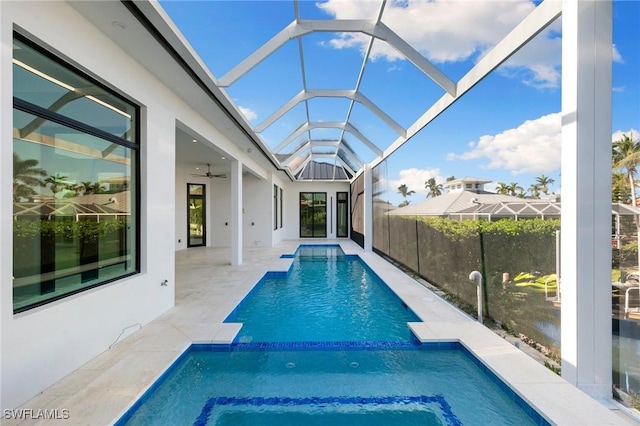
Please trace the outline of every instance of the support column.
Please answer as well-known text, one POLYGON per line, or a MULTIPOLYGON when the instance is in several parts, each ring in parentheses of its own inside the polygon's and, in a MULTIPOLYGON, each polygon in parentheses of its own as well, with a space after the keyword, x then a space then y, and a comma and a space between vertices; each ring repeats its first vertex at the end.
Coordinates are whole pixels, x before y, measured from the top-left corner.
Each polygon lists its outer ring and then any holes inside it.
POLYGON ((231 264, 233 266, 242 264, 243 219, 242 172, 242 162, 238 160, 231 162, 231 171, 230 175, 231 183, 231 264))
POLYGON ((364 217, 364 251, 372 251, 373 227, 373 178, 371 166, 368 163, 364 165, 364 205, 363 209, 364 217))
POLYGON ((562 71, 562 165, 561 288, 562 296, 561 321, 562 377, 600 401, 610 401, 612 396, 611 249, 610 243, 611 223, 611 129, 612 5, 610 1, 590 0, 563 0, 562 71))

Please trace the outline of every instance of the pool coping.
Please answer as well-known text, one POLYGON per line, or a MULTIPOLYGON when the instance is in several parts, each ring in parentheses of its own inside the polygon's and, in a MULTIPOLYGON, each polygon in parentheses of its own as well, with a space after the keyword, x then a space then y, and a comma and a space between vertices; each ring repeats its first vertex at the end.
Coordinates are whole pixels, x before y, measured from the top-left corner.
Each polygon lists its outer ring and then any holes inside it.
MULTIPOLYGON (((521 408, 534 423, 541 426, 547 426, 551 424, 546 418, 536 410, 506 383, 495 374, 479 359, 460 342, 450 341, 440 341, 420 342, 414 339, 409 341, 378 342, 336 341, 267 342, 253 342, 243 343, 235 341, 228 344, 192 344, 175 360, 127 410, 116 422, 116 426, 124 425, 134 416, 137 411, 153 393, 175 369, 179 367, 181 360, 194 352, 232 352, 236 351, 249 352, 278 351, 366 351, 395 350, 458 351, 464 355, 491 381, 511 400, 513 404, 521 408)), ((429 396, 421 395, 408 395, 402 400, 419 398, 429 398, 429 396)), ((455 420, 452 425, 460 424, 449 407, 449 416, 455 420)), ((373 401, 388 399, 388 397, 371 397, 373 401)), ((201 413, 196 424, 204 424, 201 413)), ((338 402, 345 397, 331 397, 338 402)), ((246 397, 253 400, 254 397, 246 397)), ((228 397, 218 397, 223 399, 228 397)), ((363 403, 359 399, 358 403, 363 403)))
MULTIPOLYGON (((97 356, 18 408, 32 409, 68 409, 74 424, 112 424, 122 417, 135 403, 193 343, 232 343, 242 324, 222 322, 268 270, 285 272, 290 269, 293 259, 279 256, 292 252, 301 244, 339 244, 346 254, 356 254, 423 321, 409 324, 417 339, 426 342, 457 341, 482 361, 486 368, 510 386, 512 390, 553 425, 608 425, 635 424, 615 409, 609 409, 532 359, 517 348, 455 307, 375 253, 365 251, 351 240, 285 240, 274 247, 252 247, 243 249, 244 264, 232 267, 228 262, 229 248, 203 248, 176 251, 176 304, 163 315, 143 326, 139 324, 130 330, 114 330, 112 344, 95 352, 97 356)), ((27 421, 2 419, 2 425, 33 424, 69 424, 59 420, 27 421)))

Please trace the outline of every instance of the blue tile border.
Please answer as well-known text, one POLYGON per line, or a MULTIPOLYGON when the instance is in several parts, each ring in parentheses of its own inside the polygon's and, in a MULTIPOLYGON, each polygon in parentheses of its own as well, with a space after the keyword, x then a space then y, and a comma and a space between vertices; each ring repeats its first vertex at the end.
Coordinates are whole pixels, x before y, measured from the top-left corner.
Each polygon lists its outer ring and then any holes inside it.
POLYGON ((307 406, 311 405, 315 406, 330 405, 356 405, 361 406, 365 405, 416 404, 424 405, 431 404, 437 404, 440 411, 448 426, 462 426, 462 424, 452 411, 451 407, 442 395, 434 395, 430 396, 422 395, 417 396, 399 396, 377 397, 314 397, 300 398, 278 397, 213 397, 208 399, 204 405, 200 414, 193 424, 195 426, 205 426, 209 420, 212 410, 217 406, 307 406))
POLYGON ((303 351, 332 350, 382 350, 412 349, 423 350, 458 350, 461 345, 457 342, 432 342, 422 343, 415 341, 299 341, 295 342, 234 342, 230 344, 192 344, 188 350, 193 352, 210 351, 258 351, 281 350, 303 351))
POLYGON ((357 342, 310 341, 306 342, 269 342, 218 344, 193 344, 186 349, 149 388, 113 425, 118 426, 124 425, 143 404, 168 375, 176 369, 191 352, 276 351, 312 351, 325 350, 329 351, 350 350, 459 350, 469 359, 539 426, 551 426, 551 423, 535 410, 532 406, 505 383, 468 349, 458 341, 444 342, 429 342, 407 341, 387 342, 381 341, 357 342))
POLYGON ((165 380, 179 367, 192 351, 193 344, 183 351, 153 383, 127 410, 112 426, 124 426, 136 412, 165 380))

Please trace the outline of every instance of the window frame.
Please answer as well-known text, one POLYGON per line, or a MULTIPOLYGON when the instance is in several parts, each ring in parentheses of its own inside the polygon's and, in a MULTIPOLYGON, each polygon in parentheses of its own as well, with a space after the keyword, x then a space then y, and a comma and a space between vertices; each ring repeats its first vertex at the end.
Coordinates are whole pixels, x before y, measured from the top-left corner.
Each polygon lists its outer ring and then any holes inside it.
POLYGON ((279 191, 278 190, 278 186, 275 184, 273 184, 273 229, 274 231, 278 229, 278 195, 279 191))
POLYGON ((349 234, 349 191, 340 191, 336 193, 336 238, 348 238, 349 234), (346 221, 346 233, 342 236, 339 231, 340 227, 340 206, 344 204, 345 211, 346 213, 344 218, 346 221), (341 195, 344 195, 344 200, 339 199, 341 195))
POLYGON ((299 191, 299 201, 298 205, 299 213, 299 238, 327 238, 329 233, 327 227, 328 229, 328 220, 331 213, 327 202, 328 200, 328 196, 327 192, 321 191, 299 191), (302 236, 302 213, 301 206, 303 198, 303 194, 311 194, 312 207, 312 218, 314 217, 316 208, 315 204, 316 194, 322 194, 324 197, 324 235, 315 235, 315 222, 316 221, 312 220, 312 235, 308 236, 302 236))
POLYGON ((282 187, 280 187, 279 190, 280 199, 279 200, 279 205, 280 209, 279 214, 279 228, 283 228, 284 218, 283 220, 284 212, 283 205, 284 191, 282 187))
MULTIPOLYGON (((52 61, 83 78, 127 104, 132 106, 135 116, 131 124, 133 128, 133 142, 116 136, 105 131, 69 117, 49 110, 22 99, 13 96, 15 80, 11 82, 13 103, 13 109, 71 128, 78 131, 119 145, 132 152, 131 178, 135 183, 134 189, 130 202, 134 204, 131 219, 135 229, 133 236, 134 252, 131 259, 133 264, 131 270, 117 276, 43 299, 16 308, 12 300, 13 315, 40 307, 62 299, 141 273, 141 194, 142 190, 140 165, 141 161, 141 108, 139 103, 124 95, 120 91, 109 85, 92 73, 82 68, 56 50, 47 46, 35 37, 21 33, 18 29, 14 29, 11 40, 17 40, 52 61)), ((16 255, 12 246, 12 258, 16 255)), ((14 289, 12 284, 12 295, 14 289)))

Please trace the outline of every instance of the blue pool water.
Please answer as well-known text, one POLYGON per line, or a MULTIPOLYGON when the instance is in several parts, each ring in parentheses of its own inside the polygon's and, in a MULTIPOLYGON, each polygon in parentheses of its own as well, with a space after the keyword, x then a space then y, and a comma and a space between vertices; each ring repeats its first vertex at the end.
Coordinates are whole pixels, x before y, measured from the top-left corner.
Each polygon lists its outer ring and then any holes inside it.
POLYGON ((271 343, 227 346, 195 345, 181 358, 145 401, 119 423, 130 425, 327 425, 461 425, 526 425, 545 424, 539 417, 534 418, 516 404, 527 406, 512 393, 504 390, 498 379, 488 376, 457 343, 443 344, 438 347, 408 342, 399 342, 386 346, 358 346, 346 347, 347 343, 332 345, 319 342, 314 348, 309 342, 293 344, 271 343))
POLYGON ((339 247, 315 247, 301 246, 298 250, 291 268, 288 274, 276 273, 267 274, 224 322, 244 323, 237 338, 242 342, 307 341, 408 341, 412 336, 406 322, 420 321, 418 317, 404 305, 398 297, 356 256, 346 256, 339 247))
POLYGON ((524 426, 548 423, 461 345, 457 343, 421 344, 410 338, 406 322, 418 320, 359 259, 345 255, 336 247, 300 247, 290 273, 265 277, 229 317, 228 321, 244 323, 242 335, 232 345, 192 345, 115 425, 350 425, 483 425, 492 424, 524 426))

